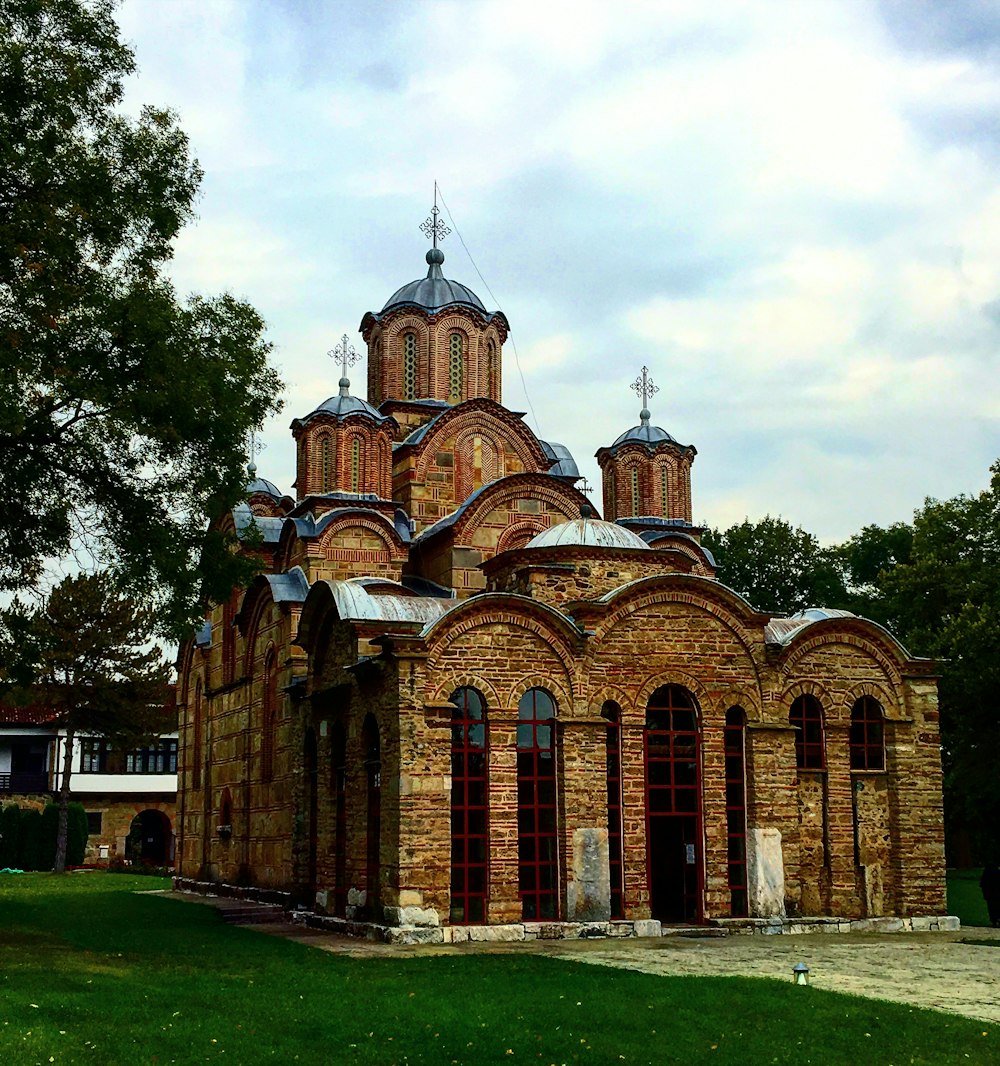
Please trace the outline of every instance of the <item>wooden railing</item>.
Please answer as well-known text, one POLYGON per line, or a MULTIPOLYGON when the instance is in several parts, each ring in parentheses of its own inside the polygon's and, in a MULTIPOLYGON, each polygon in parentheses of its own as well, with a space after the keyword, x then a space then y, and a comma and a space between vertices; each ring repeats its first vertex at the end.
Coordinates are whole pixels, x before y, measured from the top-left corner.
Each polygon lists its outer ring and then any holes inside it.
POLYGON ((0 793, 42 793, 51 791, 48 774, 44 772, 0 772, 0 793))

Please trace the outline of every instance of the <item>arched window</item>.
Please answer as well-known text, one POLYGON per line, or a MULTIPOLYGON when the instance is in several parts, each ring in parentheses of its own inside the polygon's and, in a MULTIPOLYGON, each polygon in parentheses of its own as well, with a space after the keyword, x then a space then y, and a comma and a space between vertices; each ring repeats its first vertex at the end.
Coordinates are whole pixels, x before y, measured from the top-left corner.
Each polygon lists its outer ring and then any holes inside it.
POLYGON ((335 722, 331 732, 331 790, 334 796, 334 913, 339 916, 345 916, 347 889, 346 881, 347 833, 346 800, 347 782, 346 735, 344 727, 340 722, 335 722))
POLYGON ((352 492, 356 493, 360 492, 361 477, 362 469, 362 446, 360 438, 355 437, 352 443, 351 464, 351 476, 352 492))
POLYGON ((451 893, 450 920, 454 925, 486 921, 488 857, 488 770, 486 704, 481 694, 475 688, 461 687, 451 695, 450 702, 456 707, 452 717, 451 740, 452 805, 451 810, 451 893))
POLYGON ((273 649, 266 653, 263 670, 262 717, 261 760, 261 778, 265 783, 273 779, 274 754, 277 724, 277 675, 273 649))
POLYGON ((362 742, 365 755, 365 766, 367 781, 366 852, 366 903, 369 916, 375 919, 379 918, 381 855, 380 849, 381 839, 381 759, 379 730, 374 718, 370 713, 365 720, 362 731, 362 742))
POLYGON ((790 724, 798 728, 795 737, 796 764, 799 769, 812 769, 821 770, 825 768, 823 712, 819 701, 811 695, 803 695, 796 698, 792 704, 789 717, 790 724))
POLYGON ((231 793, 228 787, 224 789, 219 816, 219 827, 228 827, 231 833, 232 823, 232 816, 233 806, 231 793))
POLYGON ((417 342, 415 333, 411 331, 404 334, 403 341, 403 395, 405 399, 416 399, 417 363, 417 342))
POLYGON ((191 783, 193 788, 197 789, 201 787, 202 781, 202 760, 203 712, 202 685, 200 677, 196 682, 192 729, 191 783))
POLYGON ((621 746, 621 711, 619 705, 613 701, 605 701, 601 713, 607 722, 606 736, 607 810, 611 908, 611 919, 619 919, 624 916, 623 895, 623 848, 621 746))
POLYGON ((497 379, 497 355, 495 342, 491 338, 487 343, 487 394, 490 398, 499 401, 499 391, 497 379))
POLYGON ((637 466, 633 466, 631 470, 631 512, 633 516, 639 516, 640 512, 639 470, 637 466))
POLYGON ((461 402, 463 389, 463 365, 464 347, 462 334, 458 332, 452 332, 449 339, 449 402, 456 403, 461 402))
POLYGON ((856 770, 885 770, 884 728, 884 713, 881 704, 871 696, 863 696, 856 701, 852 709, 849 741, 851 769, 856 770))
POLYGON ((519 888, 523 918, 529 921, 558 919, 558 892, 556 770, 554 724, 556 705, 550 693, 542 688, 531 688, 520 698, 518 710, 517 747, 519 888))
POLYGON ((336 441, 328 435, 324 435, 321 440, 321 492, 330 492, 334 490, 336 477, 336 441))
POLYGON ((662 517, 667 518, 671 517, 670 512, 669 475, 667 464, 660 465, 661 483, 661 509, 662 517))
POLYGON ((728 865, 728 878, 730 897, 730 916, 735 917, 746 917, 748 912, 746 842, 747 833, 746 824, 745 737, 746 716, 742 708, 735 706, 727 710, 724 731, 726 805, 727 819, 728 865))

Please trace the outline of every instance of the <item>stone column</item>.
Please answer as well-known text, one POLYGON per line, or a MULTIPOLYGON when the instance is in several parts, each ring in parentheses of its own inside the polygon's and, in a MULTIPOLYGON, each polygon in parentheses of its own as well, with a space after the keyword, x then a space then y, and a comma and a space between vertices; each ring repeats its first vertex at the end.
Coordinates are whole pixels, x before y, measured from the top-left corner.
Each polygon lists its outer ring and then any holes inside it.
POLYGON ((747 783, 748 891, 750 916, 769 917, 785 914, 785 899, 789 894, 796 895, 800 876, 796 831, 787 831, 798 824, 798 805, 795 781, 795 730, 786 721, 749 723, 747 727, 745 757, 747 783))
POLYGON ((518 923, 521 919, 519 888, 517 802, 517 708, 489 710, 489 894, 487 911, 489 924, 518 923))
POLYGON ((563 881, 563 913, 566 921, 610 921, 610 874, 607 823, 606 722, 603 718, 565 718, 560 721, 558 750, 562 821, 560 836, 561 874, 563 881))

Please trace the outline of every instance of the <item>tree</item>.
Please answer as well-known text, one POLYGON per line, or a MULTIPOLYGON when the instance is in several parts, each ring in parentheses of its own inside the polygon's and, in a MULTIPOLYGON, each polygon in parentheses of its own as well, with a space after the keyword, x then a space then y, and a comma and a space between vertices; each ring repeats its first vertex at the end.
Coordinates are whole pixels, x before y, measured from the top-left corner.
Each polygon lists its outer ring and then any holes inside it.
POLYGON ((223 600, 233 585, 247 580, 249 563, 210 522, 234 506, 244 493, 247 435, 278 407, 280 380, 269 364, 262 320, 251 306, 226 295, 180 301, 164 272, 178 231, 191 217, 202 174, 171 112, 148 107, 134 120, 119 111, 124 79, 136 69, 133 56, 119 38, 111 0, 5 0, 0 9, 0 589, 20 591, 36 587, 45 559, 77 550, 116 572, 123 585, 156 595, 158 630, 177 636, 202 614, 202 599, 223 600))
POLYGON ((821 548, 814 536, 782 519, 767 516, 756 524, 747 519, 722 531, 709 528, 702 542, 716 556, 718 580, 742 595, 757 609, 771 613, 791 613, 811 606, 842 607, 847 595, 839 565, 833 552, 821 548))
POLYGON ((29 611, 17 604, 14 611, 22 616, 36 639, 37 675, 33 687, 22 695, 53 710, 53 724, 64 732, 65 742, 59 796, 59 809, 55 870, 62 873, 66 866, 68 817, 74 744, 81 734, 95 734, 106 738, 116 749, 129 750, 164 729, 164 704, 167 691, 168 670, 159 647, 149 645, 153 613, 117 587, 113 578, 107 572, 68 577, 55 587, 42 607, 29 611))
POLYGON ((969 830, 979 855, 994 858, 1000 850, 1000 793, 997 789, 995 768, 1000 744, 1000 483, 1000 459, 992 465, 990 488, 973 496, 963 495, 944 501, 928 499, 914 517, 911 554, 907 560, 881 573, 880 584, 886 615, 910 652, 941 659, 940 713, 947 821, 952 840, 959 830, 969 830))
POLYGON ((896 523, 885 528, 869 524, 843 544, 831 550, 841 567, 844 581, 848 593, 846 607, 855 613, 884 625, 895 633, 899 633, 901 620, 893 615, 891 606, 885 595, 884 584, 887 577, 896 567, 910 563, 912 558, 914 532, 912 526, 902 523, 896 523))

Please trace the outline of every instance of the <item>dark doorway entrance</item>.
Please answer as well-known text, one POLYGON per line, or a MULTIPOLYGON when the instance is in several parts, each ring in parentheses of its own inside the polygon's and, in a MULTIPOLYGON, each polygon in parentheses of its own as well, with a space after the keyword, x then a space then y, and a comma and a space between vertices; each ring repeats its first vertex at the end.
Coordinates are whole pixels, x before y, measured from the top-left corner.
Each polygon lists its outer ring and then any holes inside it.
POLYGON ((680 686, 667 684, 653 693, 647 706, 645 741, 646 812, 647 818, 647 864, 652 917, 664 922, 699 922, 702 917, 702 843, 700 762, 697 706, 691 692, 680 686))
POLYGON ((304 745, 304 764, 307 794, 306 799, 307 821, 306 831, 307 837, 307 886, 310 892, 315 892, 317 879, 318 823, 318 764, 316 734, 313 728, 306 729, 304 745))
POLYGON ((133 820, 126 843, 126 858, 147 865, 165 866, 171 864, 173 857, 172 843, 173 839, 170 821, 166 814, 158 810, 148 809, 138 814, 133 820))

